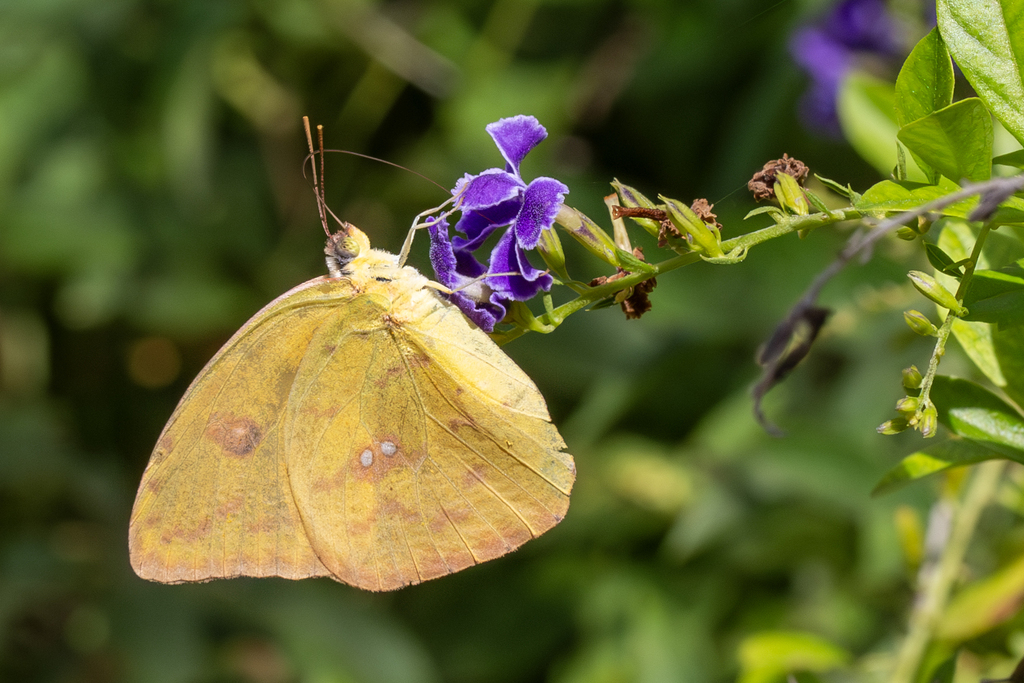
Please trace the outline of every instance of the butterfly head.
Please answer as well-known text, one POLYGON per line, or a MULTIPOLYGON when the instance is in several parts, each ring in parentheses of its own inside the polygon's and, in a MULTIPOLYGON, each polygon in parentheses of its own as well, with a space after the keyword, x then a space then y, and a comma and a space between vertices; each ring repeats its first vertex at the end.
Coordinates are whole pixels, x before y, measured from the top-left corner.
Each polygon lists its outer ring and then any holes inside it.
POLYGON ((341 277, 349 273, 348 265, 355 259, 370 252, 370 244, 367 235, 347 221, 339 231, 330 235, 327 240, 325 248, 327 267, 332 277, 341 277))

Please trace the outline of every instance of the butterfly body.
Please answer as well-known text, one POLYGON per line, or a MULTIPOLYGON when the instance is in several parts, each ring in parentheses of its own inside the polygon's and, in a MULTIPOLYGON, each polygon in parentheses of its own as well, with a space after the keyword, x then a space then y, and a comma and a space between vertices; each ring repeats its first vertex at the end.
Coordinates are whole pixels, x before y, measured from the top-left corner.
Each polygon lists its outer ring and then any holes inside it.
POLYGON ((310 279, 267 305, 227 342, 191 385, 161 434, 140 486, 129 529, 132 566, 142 578, 172 583, 239 576, 330 577, 368 590, 388 590, 444 575, 506 553, 557 524, 565 514, 576 470, 533 382, 491 340, 414 269, 399 265, 395 256, 357 243, 353 259, 333 257, 329 240, 328 261, 333 276, 310 279))

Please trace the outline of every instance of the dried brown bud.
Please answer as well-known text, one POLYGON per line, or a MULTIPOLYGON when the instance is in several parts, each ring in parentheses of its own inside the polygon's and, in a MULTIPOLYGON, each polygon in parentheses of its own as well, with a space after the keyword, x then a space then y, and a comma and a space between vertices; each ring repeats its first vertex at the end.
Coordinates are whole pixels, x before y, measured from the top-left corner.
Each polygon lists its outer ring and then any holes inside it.
POLYGON ((635 218, 646 218, 660 221, 664 221, 667 217, 667 213, 663 210, 654 208, 638 207, 627 207, 616 205, 610 207, 612 219, 616 219, 624 217, 635 218))
POLYGON ((694 200, 691 206, 691 210, 705 223, 721 231, 722 226, 717 220, 717 215, 711 211, 714 205, 709 203, 705 198, 699 198, 694 200))
POLYGON ((762 169, 756 173, 748 183, 748 189, 753 193, 754 199, 758 202, 775 197, 774 186, 777 174, 782 173, 792 176, 802 187, 809 173, 809 168, 802 162, 784 153, 783 158, 766 162, 762 169))
POLYGON ((669 238, 683 239, 683 237, 679 230, 675 226, 670 219, 666 218, 660 222, 660 227, 658 245, 661 248, 667 247, 669 238))
MULTIPOLYGON (((651 310, 651 304, 648 295, 657 285, 656 278, 652 277, 633 286, 628 295, 620 301, 620 306, 628 319, 638 319, 645 313, 651 310)), ((614 275, 594 278, 589 284, 593 287, 600 286, 621 279, 629 273, 620 267, 614 275)), ((645 261, 642 248, 638 247, 633 249, 633 255, 641 261, 645 261)))

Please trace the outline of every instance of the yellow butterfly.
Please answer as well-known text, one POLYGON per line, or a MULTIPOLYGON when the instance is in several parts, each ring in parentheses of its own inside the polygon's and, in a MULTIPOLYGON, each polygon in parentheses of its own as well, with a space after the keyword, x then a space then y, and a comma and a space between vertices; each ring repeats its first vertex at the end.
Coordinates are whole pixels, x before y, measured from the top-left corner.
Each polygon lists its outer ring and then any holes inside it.
POLYGON ((449 574, 504 554, 553 527, 565 516, 576 469, 534 383, 491 339, 437 292, 428 279, 390 253, 370 248, 366 234, 345 223, 342 230, 330 236, 325 249, 330 275, 305 282, 274 300, 247 322, 214 356, 187 390, 160 436, 144 474, 132 512, 129 534, 131 564, 140 577, 169 584, 244 576, 298 578, 325 576, 368 590, 390 590, 449 574))

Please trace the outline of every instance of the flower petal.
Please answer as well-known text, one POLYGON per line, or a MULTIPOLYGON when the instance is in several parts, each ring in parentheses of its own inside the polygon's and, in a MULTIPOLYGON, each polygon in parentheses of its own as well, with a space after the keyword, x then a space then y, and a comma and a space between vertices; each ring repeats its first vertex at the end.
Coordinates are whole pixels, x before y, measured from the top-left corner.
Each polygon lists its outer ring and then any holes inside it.
POLYGON ((536 247, 542 231, 552 226, 564 198, 569 191, 564 184, 552 178, 542 177, 533 180, 527 187, 523 197, 523 202, 515 223, 515 231, 517 243, 522 249, 531 250, 536 247))
POLYGON ((458 286, 457 261, 448 237, 448 223, 443 217, 435 222, 428 225, 428 230, 430 241, 429 257, 439 283, 450 288, 458 286))
POLYGON ((840 43, 848 48, 885 54, 894 54, 899 48, 898 29, 883 0, 843 0, 832 11, 824 24, 825 30, 840 43))
MULTIPOLYGON (((430 238, 430 258, 439 282, 451 289, 456 289, 484 273, 486 269, 468 252, 454 252, 448 238, 448 223, 442 218, 428 227, 430 238)), ((489 333, 493 330, 495 324, 505 316, 506 310, 502 303, 488 300, 480 301, 473 298, 465 291, 454 291, 444 295, 481 329, 489 333)), ((481 287, 481 293, 491 298, 490 287, 481 287)))
POLYGON ((518 176, 520 163, 530 150, 547 137, 547 131, 534 116, 520 115, 503 119, 485 126, 507 163, 506 170, 518 176))
POLYGON ((494 292, 490 299, 494 303, 511 299, 525 301, 536 296, 541 290, 548 291, 553 281, 551 276, 545 272, 535 269, 529 261, 525 253, 516 243, 514 231, 510 229, 502 237, 492 252, 488 270, 492 275, 488 276, 487 283, 494 292))
POLYGON ((459 197, 458 209, 465 212, 487 208, 518 197, 525 188, 525 184, 517 177, 500 169, 488 169, 475 176, 464 176, 457 184, 453 194, 459 197))
POLYGON ((504 227, 512 223, 519 212, 521 204, 521 199, 517 198, 493 206, 469 211, 465 211, 455 227, 457 231, 463 232, 468 238, 465 239, 457 235, 453 237, 453 245, 456 250, 467 250, 472 251, 478 249, 492 232, 497 228, 504 227))

